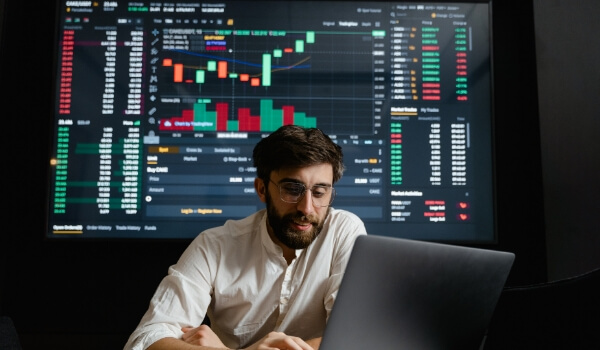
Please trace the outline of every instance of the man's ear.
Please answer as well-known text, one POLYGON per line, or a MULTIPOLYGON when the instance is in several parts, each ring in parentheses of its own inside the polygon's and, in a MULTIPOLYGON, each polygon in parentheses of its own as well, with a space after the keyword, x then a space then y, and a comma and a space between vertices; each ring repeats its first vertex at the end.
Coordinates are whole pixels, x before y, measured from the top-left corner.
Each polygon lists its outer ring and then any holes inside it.
POLYGON ((254 180, 254 184, 255 190, 261 202, 266 203, 266 193, 267 189, 263 180, 259 178, 255 178, 254 180))

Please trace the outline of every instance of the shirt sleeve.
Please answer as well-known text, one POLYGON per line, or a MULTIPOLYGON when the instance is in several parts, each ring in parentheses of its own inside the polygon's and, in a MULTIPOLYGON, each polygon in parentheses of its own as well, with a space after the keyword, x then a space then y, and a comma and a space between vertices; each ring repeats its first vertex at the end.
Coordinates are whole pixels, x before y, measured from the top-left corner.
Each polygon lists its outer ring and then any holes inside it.
POLYGON ((169 268, 168 275, 163 278, 152 298, 148 309, 125 345, 124 350, 143 350, 158 340, 164 338, 181 338, 182 334, 181 328, 188 326, 197 327, 202 323, 211 300, 211 270, 214 260, 205 248, 201 242, 204 238, 196 238, 182 255, 177 263, 169 268))
POLYGON ((327 289, 328 288, 324 302, 324 306, 327 313, 327 319, 328 319, 337 295, 355 240, 360 235, 367 234, 364 222, 357 216, 350 212, 340 210, 335 214, 335 218, 331 218, 335 226, 331 228, 335 232, 333 248, 333 255, 330 267, 331 271, 327 289))

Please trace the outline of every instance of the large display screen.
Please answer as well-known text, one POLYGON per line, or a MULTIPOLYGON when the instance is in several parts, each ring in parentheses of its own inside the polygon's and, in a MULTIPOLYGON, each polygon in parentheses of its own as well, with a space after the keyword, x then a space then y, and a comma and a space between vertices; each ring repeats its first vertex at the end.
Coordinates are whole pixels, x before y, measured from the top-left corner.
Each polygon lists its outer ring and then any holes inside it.
POLYGON ((334 207, 350 210, 363 219, 370 234, 459 243, 486 243, 495 242, 491 28, 491 4, 487 2, 321 1, 79 1, 61 1, 57 10, 54 123, 49 185, 47 238, 69 239, 191 239, 205 229, 223 224, 228 219, 240 219, 264 207, 252 187, 256 172, 251 159, 254 144, 284 123, 320 128, 343 148, 346 171, 336 186, 334 207))

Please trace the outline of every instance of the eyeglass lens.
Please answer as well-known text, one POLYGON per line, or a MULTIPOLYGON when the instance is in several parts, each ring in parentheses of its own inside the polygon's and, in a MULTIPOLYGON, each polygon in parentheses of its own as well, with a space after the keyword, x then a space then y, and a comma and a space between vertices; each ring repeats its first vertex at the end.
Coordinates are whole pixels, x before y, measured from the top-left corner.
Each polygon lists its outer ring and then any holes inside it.
MULTIPOLYGON (((304 184, 291 182, 286 182, 279 184, 280 196, 283 201, 290 203, 298 203, 305 194, 307 189, 304 184)), ((318 206, 328 206, 332 203, 334 196, 334 189, 330 186, 315 185, 309 189, 311 191, 313 203, 318 206)))

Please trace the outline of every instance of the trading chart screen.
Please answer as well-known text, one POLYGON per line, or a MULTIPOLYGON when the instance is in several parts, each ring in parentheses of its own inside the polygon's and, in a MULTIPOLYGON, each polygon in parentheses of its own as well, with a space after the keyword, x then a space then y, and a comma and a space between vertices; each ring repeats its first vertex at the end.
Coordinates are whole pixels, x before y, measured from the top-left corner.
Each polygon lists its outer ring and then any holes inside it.
POLYGON ((320 128, 343 148, 346 171, 335 187, 337 194, 332 207, 350 210, 363 219, 370 234, 452 242, 491 242, 495 240, 492 124, 491 10, 489 2, 293 1, 141 2, 109 1, 62 1, 57 12, 54 122, 48 198, 48 238, 192 238, 205 229, 223 224, 228 219, 239 219, 265 207, 254 191, 253 146, 281 125, 292 124, 320 128))

